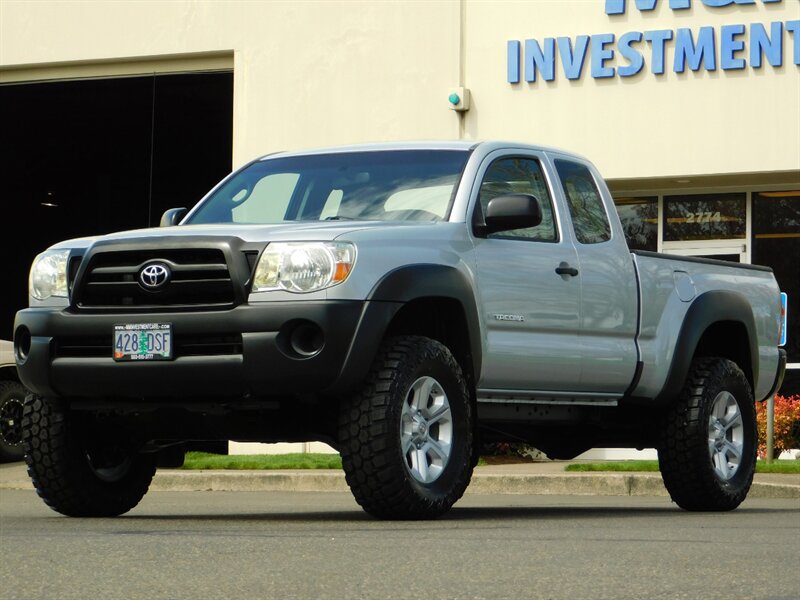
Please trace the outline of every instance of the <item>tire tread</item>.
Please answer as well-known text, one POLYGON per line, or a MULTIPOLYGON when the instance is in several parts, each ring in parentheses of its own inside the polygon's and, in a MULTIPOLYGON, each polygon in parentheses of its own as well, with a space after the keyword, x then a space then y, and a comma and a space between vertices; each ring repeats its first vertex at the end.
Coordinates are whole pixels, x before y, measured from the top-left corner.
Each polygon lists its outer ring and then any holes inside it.
POLYGON ((114 483, 103 482, 93 476, 86 462, 70 441, 65 401, 58 399, 44 398, 34 394, 28 394, 25 400, 23 414, 23 444, 26 450, 26 459, 28 473, 39 496, 50 508, 64 515, 78 517, 108 517, 121 515, 137 505, 148 489, 155 472, 155 461, 148 457, 138 456, 124 482, 114 483))
MULTIPOLYGON (((731 378, 749 391, 749 384, 740 368, 730 360, 713 357, 696 359, 693 363, 685 385, 677 401, 670 406, 661 429, 661 438, 658 450, 659 465, 663 480, 672 500, 682 508, 692 511, 725 511, 734 509, 745 499, 752 483, 755 463, 756 443, 751 439, 751 455, 743 455, 740 467, 747 470, 744 481, 735 486, 720 483, 713 474, 707 444, 708 417, 704 409, 704 395, 707 388, 731 378)), ((753 400, 751 394, 739 404, 743 419, 756 421, 753 400)))
MULTIPOLYGON (((435 498, 415 493, 405 473, 397 447, 387 441, 394 429, 390 422, 392 394, 403 369, 411 361, 417 362, 431 358, 443 360, 454 375, 461 390, 462 398, 469 399, 466 382, 458 364, 447 348, 438 342, 421 336, 403 336, 389 339, 382 345, 360 392, 343 403, 338 426, 339 439, 346 480, 356 500, 365 511, 378 518, 401 519, 422 519, 435 518, 446 512, 462 496, 468 485, 472 474, 472 460, 471 451, 459 458, 465 463, 456 466, 460 476, 448 492, 435 498)), ((466 428, 464 443, 472 449, 472 426, 466 428)), ((467 418, 471 424, 472 414, 470 403, 466 401, 467 418)), ((457 452, 449 460, 459 460, 457 452)))

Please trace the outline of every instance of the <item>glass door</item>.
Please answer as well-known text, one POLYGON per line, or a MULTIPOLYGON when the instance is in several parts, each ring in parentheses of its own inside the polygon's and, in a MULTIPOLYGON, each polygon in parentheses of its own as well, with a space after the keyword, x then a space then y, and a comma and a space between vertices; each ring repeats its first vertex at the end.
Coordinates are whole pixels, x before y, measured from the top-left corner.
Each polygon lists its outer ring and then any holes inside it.
POLYGON ((703 245, 694 244, 689 242, 671 244, 669 248, 665 247, 664 252, 681 256, 688 256, 728 261, 740 263, 747 263, 746 243, 742 243, 738 244, 712 245, 707 244, 703 245))

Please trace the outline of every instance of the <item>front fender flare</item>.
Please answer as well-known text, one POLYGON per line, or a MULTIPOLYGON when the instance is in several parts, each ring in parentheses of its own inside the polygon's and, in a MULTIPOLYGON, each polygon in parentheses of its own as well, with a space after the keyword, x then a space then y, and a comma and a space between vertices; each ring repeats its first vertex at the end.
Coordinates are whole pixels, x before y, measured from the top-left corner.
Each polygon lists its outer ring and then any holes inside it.
POLYGON ((454 267, 434 264, 415 264, 401 267, 388 273, 378 281, 369 293, 339 379, 330 393, 340 394, 357 387, 367 374, 391 321, 404 304, 420 298, 444 298, 458 301, 463 308, 467 323, 472 367, 477 380, 482 364, 482 353, 479 316, 472 285, 465 274, 454 267))

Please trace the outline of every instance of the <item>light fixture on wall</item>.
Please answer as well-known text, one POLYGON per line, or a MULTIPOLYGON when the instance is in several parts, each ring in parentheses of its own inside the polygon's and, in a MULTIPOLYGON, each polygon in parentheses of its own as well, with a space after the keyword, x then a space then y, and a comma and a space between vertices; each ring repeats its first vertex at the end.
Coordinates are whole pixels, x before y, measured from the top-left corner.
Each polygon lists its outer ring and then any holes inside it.
POLYGON ((40 205, 44 207, 58 207, 59 205, 54 202, 53 203, 54 197, 54 192, 50 191, 49 191, 45 193, 47 197, 46 201, 40 202, 40 205))
POLYGON ((459 87, 452 90, 451 91, 448 97, 449 108, 456 111, 463 112, 469 110, 470 104, 470 93, 469 89, 463 87, 459 87))

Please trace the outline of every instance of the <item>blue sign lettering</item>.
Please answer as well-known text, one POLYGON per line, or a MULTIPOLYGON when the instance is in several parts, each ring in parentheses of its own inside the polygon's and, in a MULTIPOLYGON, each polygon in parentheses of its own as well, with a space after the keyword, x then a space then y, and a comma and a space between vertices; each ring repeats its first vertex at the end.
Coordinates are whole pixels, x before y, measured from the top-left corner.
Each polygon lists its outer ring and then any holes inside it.
POLYGON ((615 38, 614 34, 598 34, 591 36, 591 67, 592 77, 597 78, 606 78, 613 77, 615 73, 615 68, 605 66, 606 61, 613 59, 615 52, 607 47, 614 42, 615 38))
POLYGON ((795 21, 790 21, 785 24, 786 30, 792 34, 794 43, 793 61, 795 65, 800 65, 800 20, 795 21))
POLYGON ((732 25, 722 26, 720 38, 721 47, 720 58, 720 65, 723 70, 727 70, 744 69, 746 64, 744 58, 737 58, 736 55, 743 50, 745 45, 743 40, 737 38, 744 35, 746 27, 742 24, 732 25))
POLYGON ((521 45, 519 41, 515 40, 509 40, 507 43, 507 79, 509 83, 519 83, 520 79, 520 53, 521 45))
POLYGON ((652 51, 652 72, 657 75, 665 73, 665 43, 673 38, 673 32, 670 30, 655 30, 644 32, 644 38, 651 43, 652 51))
POLYGON ((716 70, 715 55, 714 30, 710 27, 702 27, 699 32, 696 45, 692 37, 692 31, 687 28, 679 28, 676 33, 675 54, 673 70, 677 73, 684 72, 687 61, 691 70, 696 72, 700 67, 701 59, 707 71, 712 71, 716 70))
MULTIPOLYGON (((683 28, 628 32, 618 36, 610 33, 553 38, 517 40, 507 40, 507 82, 517 84, 524 78, 525 82, 554 81, 556 72, 556 63, 559 59, 566 80, 577 80, 582 77, 585 63, 590 60, 590 73, 593 78, 634 77, 648 68, 653 75, 664 75, 668 59, 672 59, 671 66, 675 73, 704 70, 712 72, 717 70, 717 58, 721 70, 744 70, 748 63, 754 69, 760 69, 766 61, 773 67, 783 67, 783 43, 792 44, 792 60, 795 65, 800 65, 800 19, 784 22, 739 24, 723 25, 719 27, 705 26, 698 29, 683 28), (648 58, 647 44, 650 48, 648 58)), ((721 8, 732 5, 756 4, 757 0, 701 0, 706 7, 721 8)), ((606 14, 623 14, 626 9, 626 0, 605 0, 606 14)), ((655 10, 659 0, 633 0, 637 9, 641 11, 655 10)), ((673 10, 691 8, 691 0, 669 0, 669 7, 673 10)), ((777 3, 783 0, 758 0, 763 4, 777 3)))
MULTIPOLYGON (((720 8, 728 6, 732 4, 743 5, 748 5, 755 4, 757 0, 701 0, 705 6, 715 8, 720 8)), ((605 5, 605 12, 609 15, 624 14, 626 11, 626 0, 606 0, 605 5)), ((636 8, 640 11, 653 11, 656 7, 659 0, 635 0, 636 8)), ((676 10, 690 9, 691 5, 691 0, 669 0, 669 9, 676 10)), ((783 0, 760 0, 765 4, 781 2, 783 0)))
POLYGON ((589 42, 589 36, 583 35, 577 36, 574 51, 572 47, 570 38, 564 37, 557 38, 557 42, 563 70, 566 77, 570 80, 575 80, 580 78, 585 60, 587 49, 589 42))
POLYGON ((768 35, 763 24, 757 23, 752 24, 750 30, 750 63, 753 68, 761 68, 762 64, 762 57, 766 57, 767 61, 773 66, 780 66, 782 63, 782 53, 783 25, 779 22, 771 23, 771 36, 768 35))
POLYGON ((526 57, 524 73, 526 82, 532 82, 536 81, 537 70, 542 72, 542 78, 548 81, 552 81, 555 76, 555 38, 545 38, 543 51, 537 40, 533 39, 525 40, 525 53, 526 57))
POLYGON ((618 49, 620 54, 629 62, 629 65, 618 67, 617 72, 622 77, 629 77, 635 75, 641 71, 644 65, 644 58, 639 50, 633 47, 634 43, 640 43, 642 40, 642 33, 638 32, 629 32, 620 37, 618 49))

